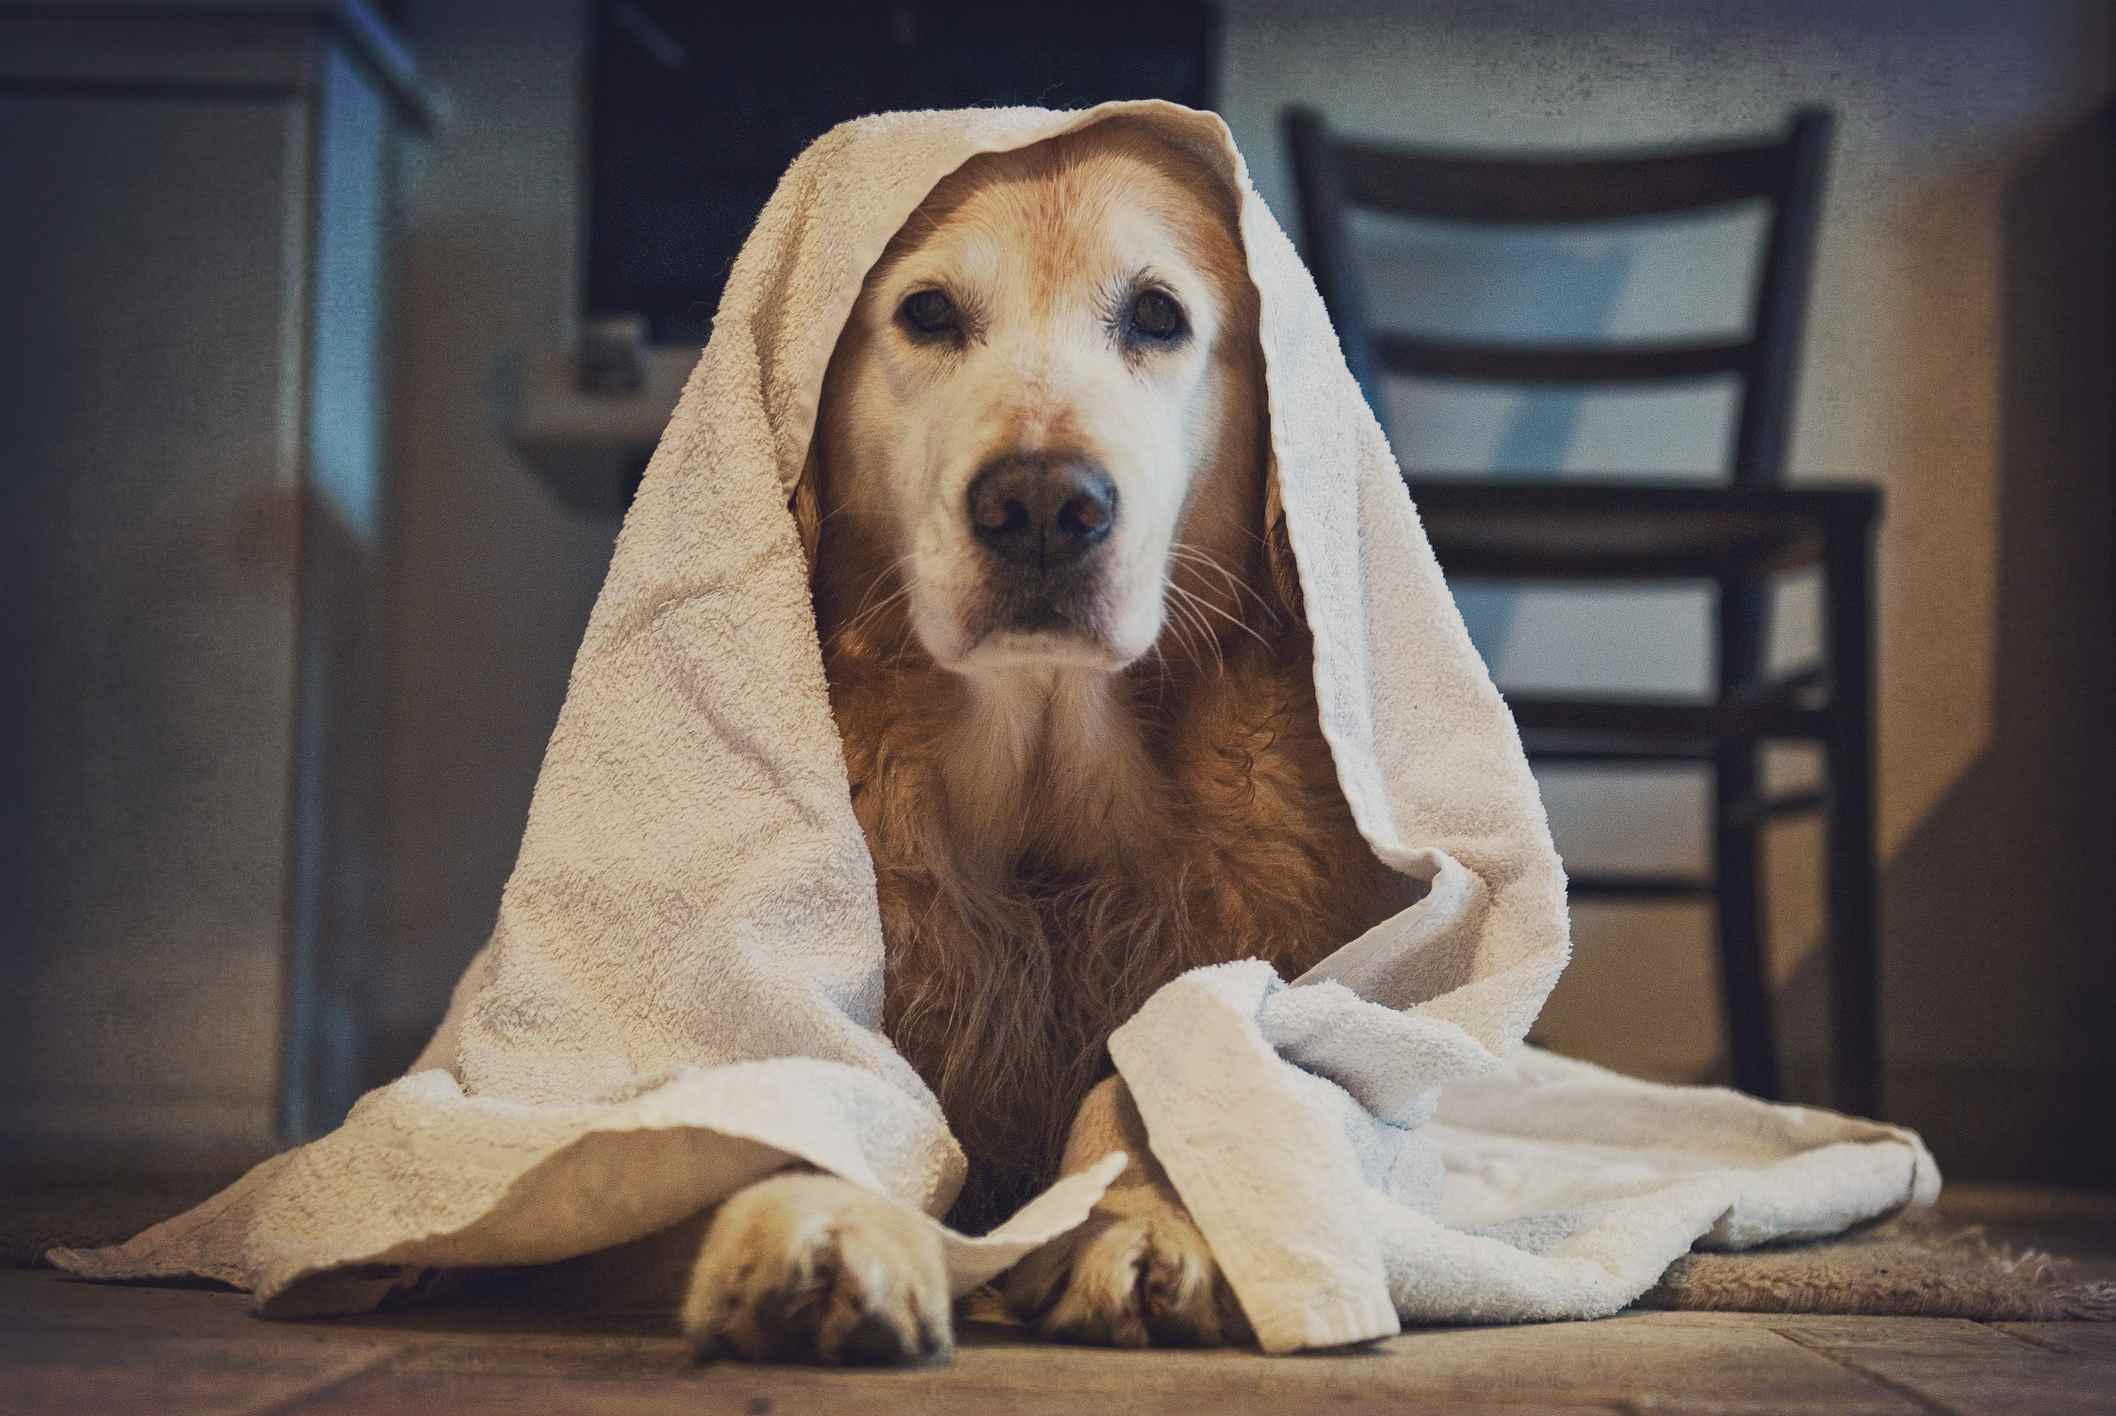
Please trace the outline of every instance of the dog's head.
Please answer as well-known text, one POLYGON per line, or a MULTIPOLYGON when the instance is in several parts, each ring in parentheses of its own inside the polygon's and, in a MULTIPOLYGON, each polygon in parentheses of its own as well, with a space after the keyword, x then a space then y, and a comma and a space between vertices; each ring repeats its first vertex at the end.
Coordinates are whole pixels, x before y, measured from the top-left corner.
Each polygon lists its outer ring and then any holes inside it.
POLYGON ((1194 155, 1143 127, 1117 119, 1012 153, 976 157, 939 185, 891 244, 865 283, 826 376, 816 455, 794 511, 811 543, 828 526, 833 571, 850 579, 839 609, 854 616, 889 598, 935 664, 967 675, 1035 665, 1117 670, 1147 653, 1161 636, 1175 595, 1179 629, 1240 614, 1238 578, 1261 555, 1264 419, 1254 295, 1237 237, 1235 199, 1225 180, 1194 155))

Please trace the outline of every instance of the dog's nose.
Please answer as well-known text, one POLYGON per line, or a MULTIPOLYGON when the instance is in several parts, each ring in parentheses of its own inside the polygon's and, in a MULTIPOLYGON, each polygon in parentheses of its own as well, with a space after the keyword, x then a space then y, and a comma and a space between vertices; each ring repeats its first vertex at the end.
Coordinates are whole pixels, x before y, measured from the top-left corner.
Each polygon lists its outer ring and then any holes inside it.
POLYGON ((1110 478, 1098 464, 1075 453, 1006 454, 987 463, 971 481, 968 491, 968 513, 974 535, 994 556, 1011 563, 1050 570, 1078 560, 1110 534, 1117 517, 1117 492, 1110 478))

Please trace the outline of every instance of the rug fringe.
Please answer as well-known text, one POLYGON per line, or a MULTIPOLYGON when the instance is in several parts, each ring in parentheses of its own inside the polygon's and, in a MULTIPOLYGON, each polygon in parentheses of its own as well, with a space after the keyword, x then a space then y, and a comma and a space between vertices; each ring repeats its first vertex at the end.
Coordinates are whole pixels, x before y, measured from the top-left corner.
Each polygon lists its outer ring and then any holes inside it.
POLYGON ((2099 1280, 2058 1287, 2050 1296, 2065 1319, 2092 1322, 2116 1322, 2116 1281, 2099 1280))

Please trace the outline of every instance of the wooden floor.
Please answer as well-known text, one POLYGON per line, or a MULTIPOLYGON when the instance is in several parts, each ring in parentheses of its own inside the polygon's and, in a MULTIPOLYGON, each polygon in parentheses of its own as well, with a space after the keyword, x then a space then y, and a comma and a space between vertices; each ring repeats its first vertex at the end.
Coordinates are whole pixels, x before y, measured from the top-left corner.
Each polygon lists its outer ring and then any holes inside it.
MULTIPOLYGON (((1251 1353, 1121 1353, 1030 1344, 1002 1329, 971 1329, 949 1367, 879 1373, 691 1365, 680 1343, 656 1323, 466 1308, 297 1325, 251 1319, 244 1296, 210 1289, 87 1285, 47 1270, 0 1271, 0 1411, 505 1413, 585 1412, 790 1413, 1182 1412, 1187 1416, 1272 1412, 1807 1411, 2014 1413, 2116 1412, 2116 1324, 1985 1324, 1958 1320, 1639 1313, 1595 1323, 1416 1331, 1366 1349, 1269 1360, 1251 1353)), ((2101 1250, 2109 1232, 2065 1236, 2101 1250)))
POLYGON ((0 1411, 135 1412, 729 1413, 1004 1412, 1255 1412, 1798 1411, 2042 1413, 2116 1411, 2116 1324, 1981 1324, 1951 1319, 1811 1318, 1700 1314, 1633 1314, 1591 1324, 1417 1331, 1359 1351, 1272 1359, 1246 1353, 1114 1353, 1022 1343, 1000 1330, 972 1330, 950 1367, 874 1373, 690 1365, 678 1340, 646 1327, 464 1312, 311 1324, 264 1324, 249 1317, 243 1296, 198 1290, 91 1287, 46 1271, 0 1272, 0 1411))

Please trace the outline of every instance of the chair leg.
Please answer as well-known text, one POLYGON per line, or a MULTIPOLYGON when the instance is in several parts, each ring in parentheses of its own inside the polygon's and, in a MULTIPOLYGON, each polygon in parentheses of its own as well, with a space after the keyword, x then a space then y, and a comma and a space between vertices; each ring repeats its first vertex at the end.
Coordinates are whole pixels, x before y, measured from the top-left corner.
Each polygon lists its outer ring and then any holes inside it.
POLYGON ((1838 1109, 1861 1116, 1879 1116, 1882 1110, 1874 814, 1872 609, 1870 543, 1865 528, 1832 533, 1826 555, 1826 635, 1834 725, 1826 745, 1829 801, 1825 827, 1833 1053, 1833 1103, 1838 1109))
POLYGON ((1724 1023, 1728 1042, 1733 1084, 1741 1091, 1773 1101, 1781 1098, 1758 879, 1760 840, 1757 820, 1733 821, 1733 811, 1755 796, 1757 769, 1755 745, 1747 742, 1723 745, 1716 760, 1714 813, 1715 899, 1724 1023))

